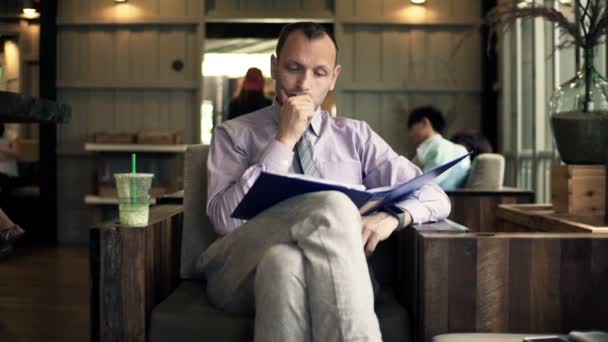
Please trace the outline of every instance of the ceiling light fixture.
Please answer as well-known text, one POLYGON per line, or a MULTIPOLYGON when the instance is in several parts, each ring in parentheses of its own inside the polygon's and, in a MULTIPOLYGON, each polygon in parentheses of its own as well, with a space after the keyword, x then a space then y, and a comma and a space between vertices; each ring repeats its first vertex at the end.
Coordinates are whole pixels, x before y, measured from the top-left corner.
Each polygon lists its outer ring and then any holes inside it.
POLYGON ((34 6, 32 0, 24 0, 24 3, 22 11, 23 11, 24 15, 29 17, 34 16, 36 15, 37 11, 34 6))

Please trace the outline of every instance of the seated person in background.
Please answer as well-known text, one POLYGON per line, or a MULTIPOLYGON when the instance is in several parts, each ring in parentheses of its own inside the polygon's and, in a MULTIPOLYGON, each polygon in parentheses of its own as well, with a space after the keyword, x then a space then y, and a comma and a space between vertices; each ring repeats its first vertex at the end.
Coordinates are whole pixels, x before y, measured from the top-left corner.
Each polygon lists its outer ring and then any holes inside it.
POLYGON ((345 194, 331 191, 310 193, 285 200, 248 221, 233 219, 231 214, 262 171, 305 174, 314 177, 375 188, 403 182, 421 174, 420 170, 404 157, 400 156, 364 122, 341 117, 332 117, 320 108, 329 91, 333 90, 340 71, 335 40, 321 25, 309 21, 285 25, 279 37, 275 54, 271 58, 272 77, 276 82, 276 104, 223 123, 216 128, 210 147, 208 162, 208 195, 207 212, 220 238, 210 245, 198 261, 197 269, 205 275, 207 294, 211 303, 221 310, 235 314, 255 314, 254 341, 381 341, 382 337, 374 308, 374 299, 366 256, 372 254, 379 243, 388 238, 395 230, 411 224, 445 219, 450 211, 450 201, 440 187, 433 183, 424 186, 394 207, 363 217, 345 194))
POLYGON ((233 119, 239 116, 253 112, 257 110, 271 105, 272 101, 264 96, 264 78, 261 71, 257 68, 250 68, 247 72, 242 84, 241 90, 238 96, 231 100, 228 111, 228 119, 233 119))
POLYGON ((17 157, 19 156, 20 150, 18 140, 14 137, 10 136, 3 123, 0 123, 0 192, 6 191, 16 180, 18 176, 17 157))
POLYGON ((493 149, 490 143, 479 131, 472 129, 466 129, 458 132, 452 136, 450 140, 455 143, 461 145, 465 146, 468 151, 473 151, 473 153, 470 157, 473 161, 479 154, 488 153, 492 153, 493 149))
MULTIPOLYGON (((431 106, 415 108, 410 114, 408 120, 408 128, 411 141, 416 147, 416 157, 414 161, 420 165, 423 171, 427 171, 435 167, 443 164, 451 160, 466 154, 467 150, 464 146, 456 144, 444 138, 441 134, 444 129, 446 124, 442 114, 439 110, 431 106)), ((452 190, 461 187, 466 179, 470 168, 470 160, 468 157, 434 180, 445 190, 452 190)))

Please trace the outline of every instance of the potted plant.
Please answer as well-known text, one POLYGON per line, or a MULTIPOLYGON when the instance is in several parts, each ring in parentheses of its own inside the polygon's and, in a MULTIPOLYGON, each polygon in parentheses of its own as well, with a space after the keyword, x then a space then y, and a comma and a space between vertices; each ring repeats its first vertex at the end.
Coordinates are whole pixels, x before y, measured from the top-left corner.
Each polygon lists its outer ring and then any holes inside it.
POLYGON ((511 3, 498 5, 489 12, 486 19, 491 31, 491 35, 508 30, 517 19, 532 18, 542 18, 554 24, 563 34, 564 39, 558 48, 573 46, 583 50, 582 66, 574 77, 556 89, 550 100, 551 125, 555 143, 563 161, 568 164, 604 164, 608 157, 608 81, 594 68, 595 47, 602 42, 608 30, 607 0, 573 0, 574 12, 574 21, 568 20, 565 15, 556 9, 541 5, 515 6, 511 3))

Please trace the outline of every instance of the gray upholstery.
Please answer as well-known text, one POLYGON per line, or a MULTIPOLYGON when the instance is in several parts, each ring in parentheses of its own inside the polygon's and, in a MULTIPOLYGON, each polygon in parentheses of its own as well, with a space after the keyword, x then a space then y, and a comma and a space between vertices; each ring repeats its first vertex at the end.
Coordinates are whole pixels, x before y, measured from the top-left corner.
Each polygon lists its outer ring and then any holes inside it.
POLYGON ((489 333, 456 333, 454 334, 449 334, 439 335, 434 337, 431 342, 522 342, 525 336, 536 336, 533 334, 511 334, 489 333))
POLYGON ((217 237, 206 213, 207 183, 207 167, 208 145, 190 145, 186 151, 184 169, 184 215, 181 256, 180 274, 183 279, 197 279, 201 277, 195 273, 195 268, 196 261, 205 248, 211 244, 217 237))
MULTIPOLYGON (((217 237, 206 214, 207 174, 206 164, 209 146, 198 145, 188 147, 185 157, 184 176, 184 216, 182 242, 180 275, 184 280, 172 294, 153 309, 150 319, 149 342, 184 341, 252 341, 253 322, 251 317, 233 316, 214 309, 207 300, 200 274, 196 274, 194 267, 199 256, 217 237)), ((379 319, 384 341, 395 341, 406 342, 411 340, 410 319, 406 311, 395 299, 391 288, 395 275, 396 239, 391 239, 380 245, 370 260, 379 282, 385 285, 376 301, 376 312, 379 319)))
MULTIPOLYGON (((208 302, 201 285, 197 282, 185 281, 164 301, 153 310, 150 323, 149 342, 155 342, 178 341, 182 342, 219 341, 252 341, 253 327, 253 319, 249 317, 228 315, 213 308, 208 302)), ((376 302, 376 312, 379 318, 384 342, 405 342, 410 341, 409 315, 398 303, 390 291, 382 291, 376 302)))
POLYGON ((471 168, 465 187, 469 189, 488 190, 496 190, 501 189, 503 183, 505 170, 505 160, 502 155, 493 153, 484 153, 477 156, 473 162, 471 168))

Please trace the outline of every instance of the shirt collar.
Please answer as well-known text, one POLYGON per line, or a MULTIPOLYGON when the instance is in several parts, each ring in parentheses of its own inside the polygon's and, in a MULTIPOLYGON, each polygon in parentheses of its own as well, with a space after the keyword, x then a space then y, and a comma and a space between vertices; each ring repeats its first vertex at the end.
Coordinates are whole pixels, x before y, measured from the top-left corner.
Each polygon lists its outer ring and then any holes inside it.
POLYGON ((439 133, 433 135, 425 140, 417 147, 416 152, 419 157, 421 157, 431 144, 435 141, 442 138, 441 134, 437 134, 439 133))
MULTIPOLYGON (((323 111, 319 106, 319 108, 315 113, 311 121, 311 122, 310 126, 312 131, 317 137, 319 136, 322 122, 325 111, 323 111)), ((278 120, 279 118, 281 105, 277 102, 276 97, 273 100, 273 105, 275 108, 274 122, 278 125, 278 120)))

